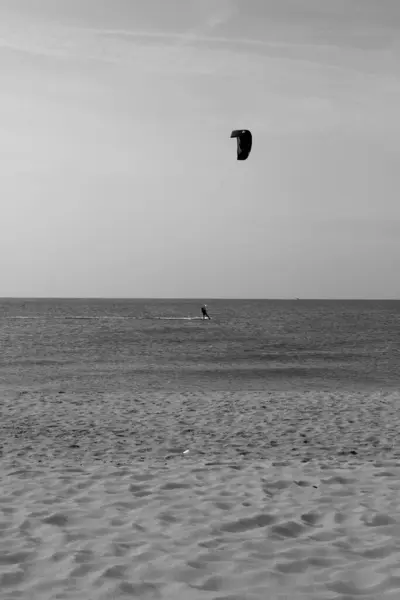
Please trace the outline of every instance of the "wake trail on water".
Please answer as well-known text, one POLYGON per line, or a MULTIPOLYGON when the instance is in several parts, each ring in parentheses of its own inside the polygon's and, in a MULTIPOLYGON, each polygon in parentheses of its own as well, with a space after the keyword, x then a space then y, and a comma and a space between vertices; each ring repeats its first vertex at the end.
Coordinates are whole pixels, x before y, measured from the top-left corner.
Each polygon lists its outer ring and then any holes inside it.
POLYGON ((198 316, 194 317, 184 317, 162 316, 57 316, 51 315, 50 317, 44 316, 23 316, 13 315, 3 317, 3 319, 10 320, 37 320, 49 318, 59 320, 95 320, 99 321, 108 320, 161 320, 194 321, 200 321, 204 320, 203 318, 198 316))

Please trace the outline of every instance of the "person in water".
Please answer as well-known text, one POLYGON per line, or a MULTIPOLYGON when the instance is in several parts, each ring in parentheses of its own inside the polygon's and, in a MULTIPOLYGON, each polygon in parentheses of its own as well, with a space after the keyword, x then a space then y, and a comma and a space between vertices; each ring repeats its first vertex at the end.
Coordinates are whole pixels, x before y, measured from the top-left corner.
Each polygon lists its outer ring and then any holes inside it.
POLYGON ((211 318, 208 314, 207 310, 207 306, 205 303, 201 308, 202 315, 203 317, 203 321, 206 318, 210 320, 211 318))

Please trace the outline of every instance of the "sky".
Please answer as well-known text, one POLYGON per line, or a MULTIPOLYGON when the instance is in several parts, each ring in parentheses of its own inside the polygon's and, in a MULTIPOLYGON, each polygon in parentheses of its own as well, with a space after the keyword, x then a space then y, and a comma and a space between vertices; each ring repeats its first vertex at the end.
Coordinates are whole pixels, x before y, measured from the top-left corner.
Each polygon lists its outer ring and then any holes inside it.
POLYGON ((265 298, 400 298, 400 0, 127 0, 0 0, 0 297, 20 297, 265 298), (248 161, 236 161, 236 140, 230 139, 232 129, 251 129, 254 145, 248 161))

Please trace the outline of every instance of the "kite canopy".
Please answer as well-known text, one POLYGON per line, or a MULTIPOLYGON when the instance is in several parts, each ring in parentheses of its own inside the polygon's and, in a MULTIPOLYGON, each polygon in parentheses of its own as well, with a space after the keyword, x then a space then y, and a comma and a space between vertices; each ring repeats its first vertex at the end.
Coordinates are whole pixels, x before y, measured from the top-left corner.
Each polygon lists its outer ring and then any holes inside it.
POLYGON ((252 144, 252 133, 248 130, 234 130, 231 134, 230 138, 237 138, 237 160, 246 160, 251 152, 252 144))

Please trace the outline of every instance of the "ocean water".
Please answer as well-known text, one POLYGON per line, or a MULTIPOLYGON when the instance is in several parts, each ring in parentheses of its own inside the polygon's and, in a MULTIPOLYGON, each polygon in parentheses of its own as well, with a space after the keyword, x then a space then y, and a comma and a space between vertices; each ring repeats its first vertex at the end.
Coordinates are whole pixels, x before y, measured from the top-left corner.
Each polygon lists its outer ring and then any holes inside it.
POLYGON ((400 512, 398 505, 400 466, 400 301, 208 301, 211 322, 199 319, 201 300, 4 300, 0 301, 0 446, 2 485, 0 497, 0 598, 91 600, 134 597, 143 598, 243 600, 249 598, 334 600, 400 598, 400 512))

